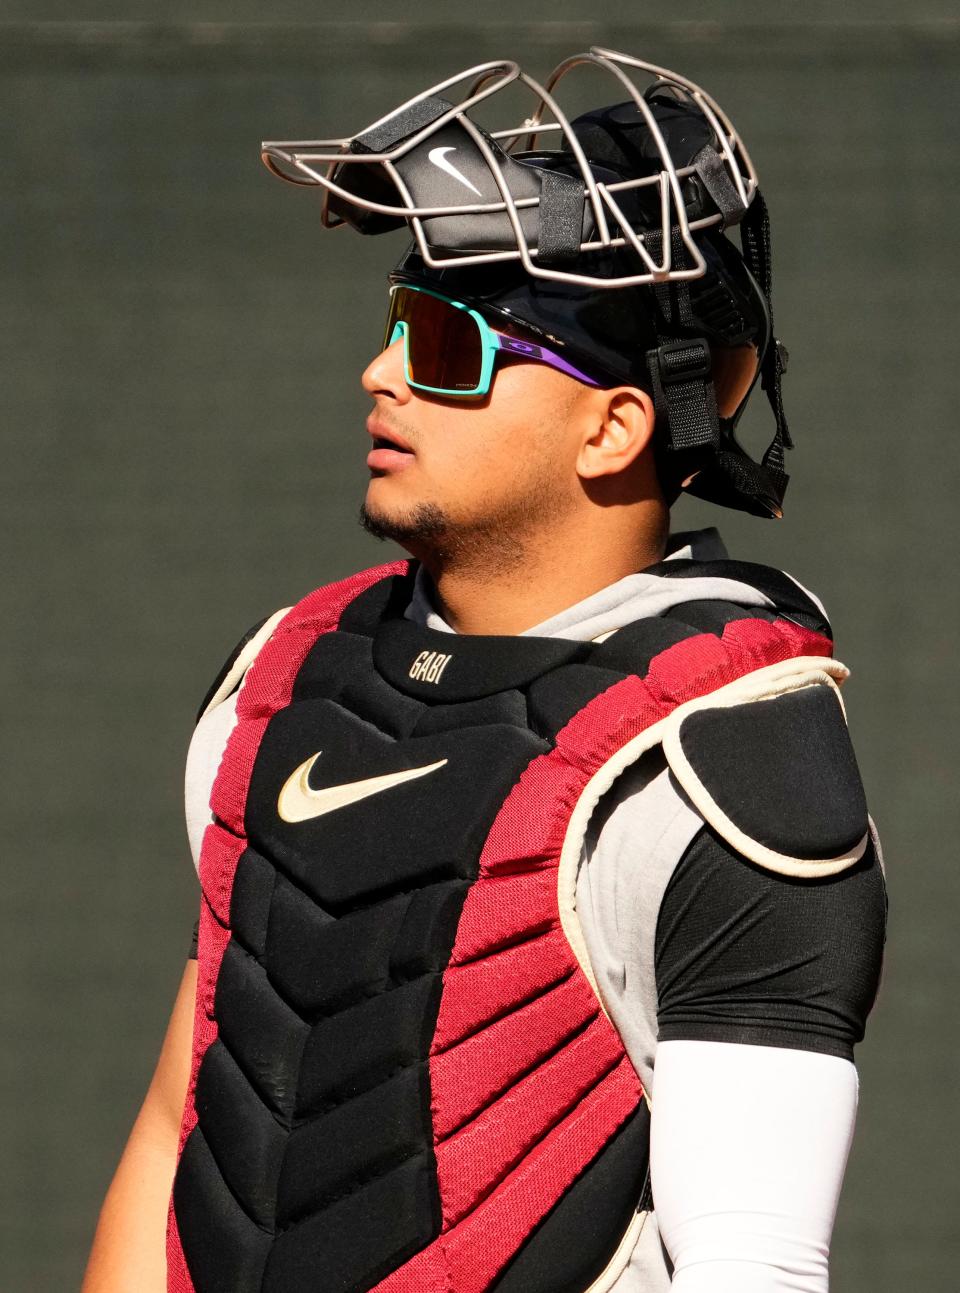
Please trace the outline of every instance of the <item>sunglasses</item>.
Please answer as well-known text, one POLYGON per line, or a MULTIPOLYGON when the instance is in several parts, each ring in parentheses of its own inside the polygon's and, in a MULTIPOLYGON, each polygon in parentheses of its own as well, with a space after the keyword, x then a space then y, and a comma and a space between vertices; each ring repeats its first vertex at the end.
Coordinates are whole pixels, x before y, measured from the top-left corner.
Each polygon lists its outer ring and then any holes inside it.
POLYGON ((406 382, 411 388, 451 398, 483 397, 490 391, 497 355, 506 354, 545 364, 593 388, 602 384, 574 367, 559 355, 542 346, 494 330, 478 312, 467 305, 428 289, 397 283, 390 288, 390 305, 384 339, 384 350, 402 337, 404 345, 404 371, 406 382))

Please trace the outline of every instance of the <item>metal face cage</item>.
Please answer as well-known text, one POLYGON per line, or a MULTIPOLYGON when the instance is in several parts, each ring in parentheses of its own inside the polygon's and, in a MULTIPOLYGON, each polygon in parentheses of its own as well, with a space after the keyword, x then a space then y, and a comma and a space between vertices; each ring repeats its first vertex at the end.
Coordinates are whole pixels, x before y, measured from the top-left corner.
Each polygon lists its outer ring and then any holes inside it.
MULTIPOLYGON (((682 75, 622 53, 594 46, 559 63, 543 86, 510 60, 476 65, 427 89, 351 137, 303 141, 264 141, 261 158, 270 170, 285 181, 324 188, 322 219, 327 228, 347 223, 331 207, 331 197, 343 205, 409 224, 425 264, 438 269, 520 260, 528 275, 602 289, 685 281, 702 277, 708 267, 694 236, 703 229, 735 223, 753 202, 759 182, 748 154, 730 119, 706 91, 682 75), (618 93, 635 104, 659 155, 659 172, 640 177, 606 182, 595 173, 554 91, 572 70, 585 67, 600 68, 616 81, 618 93), (519 196, 512 191, 503 160, 535 147, 541 134, 557 141, 580 175, 585 213, 592 216, 589 236, 580 242, 575 269, 546 263, 530 233, 536 227, 528 213, 545 201, 545 193, 519 196), (452 122, 466 132, 496 185, 498 200, 417 206, 397 164, 452 122), (730 218, 719 211, 691 218, 682 191, 683 182, 698 171, 696 165, 676 165, 647 96, 654 89, 673 98, 686 110, 697 114, 711 131, 713 151, 723 170, 721 182, 740 209, 730 218), (429 241, 423 222, 440 218, 506 216, 513 246, 457 253, 429 241), (515 83, 531 93, 532 111, 518 126, 487 133, 467 114, 515 83), (343 186, 343 167, 380 168, 396 193, 396 202, 383 202, 343 186), (587 272, 584 260, 621 248, 632 249, 638 259, 637 272, 615 277, 587 272), (624 194, 637 189, 650 189, 660 220, 653 228, 630 221, 623 208, 624 194), (366 137, 372 144, 378 135, 393 145, 377 152, 357 143, 366 137), (438 110, 437 99, 451 91, 449 108, 438 110), (646 95, 636 81, 646 79, 646 95)), ((461 176, 455 177, 482 198, 479 188, 461 176)))

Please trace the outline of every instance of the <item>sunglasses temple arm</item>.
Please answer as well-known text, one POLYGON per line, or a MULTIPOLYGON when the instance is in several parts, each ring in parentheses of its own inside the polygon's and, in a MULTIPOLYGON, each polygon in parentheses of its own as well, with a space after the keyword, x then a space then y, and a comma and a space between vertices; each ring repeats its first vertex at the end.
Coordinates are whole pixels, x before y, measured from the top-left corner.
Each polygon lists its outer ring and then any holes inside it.
POLYGON ((499 349, 507 353, 525 356, 532 360, 542 362, 575 379, 591 387, 598 387, 602 384, 566 361, 563 357, 547 348, 512 337, 496 331, 499 349))

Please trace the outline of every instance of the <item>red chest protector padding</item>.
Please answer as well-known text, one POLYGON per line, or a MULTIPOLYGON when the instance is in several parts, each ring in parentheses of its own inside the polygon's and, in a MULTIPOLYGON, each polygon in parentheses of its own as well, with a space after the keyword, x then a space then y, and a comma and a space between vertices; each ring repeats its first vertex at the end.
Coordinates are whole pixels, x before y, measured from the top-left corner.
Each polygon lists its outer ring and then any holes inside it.
MULTIPOLYGON (((181 1293, 582 1293, 606 1266, 644 1193, 648 1123, 641 1084, 561 927, 556 870, 572 812, 591 778, 617 751, 680 705, 756 670, 796 656, 831 653, 819 612, 788 580, 777 586, 795 619, 701 602, 627 627, 599 646, 554 639, 455 638, 402 620, 412 575, 403 563, 376 569, 310 595, 287 615, 259 654, 238 695, 236 724, 215 782, 200 864, 202 903, 193 1063, 168 1224, 168 1289, 181 1293)), ((672 576, 693 563, 670 563, 672 576)))

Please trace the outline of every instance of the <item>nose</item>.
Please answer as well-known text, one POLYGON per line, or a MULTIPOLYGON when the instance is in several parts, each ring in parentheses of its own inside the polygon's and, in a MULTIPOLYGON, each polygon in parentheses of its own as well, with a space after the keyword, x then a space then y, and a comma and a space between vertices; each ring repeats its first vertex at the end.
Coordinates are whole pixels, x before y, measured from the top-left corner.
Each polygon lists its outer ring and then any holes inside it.
POLYGON ((405 404, 412 398, 412 392, 406 381, 404 373, 404 342, 402 337, 398 337, 395 341, 383 349, 370 363, 362 374, 361 383, 364 390, 372 397, 385 396, 400 405, 405 404))

